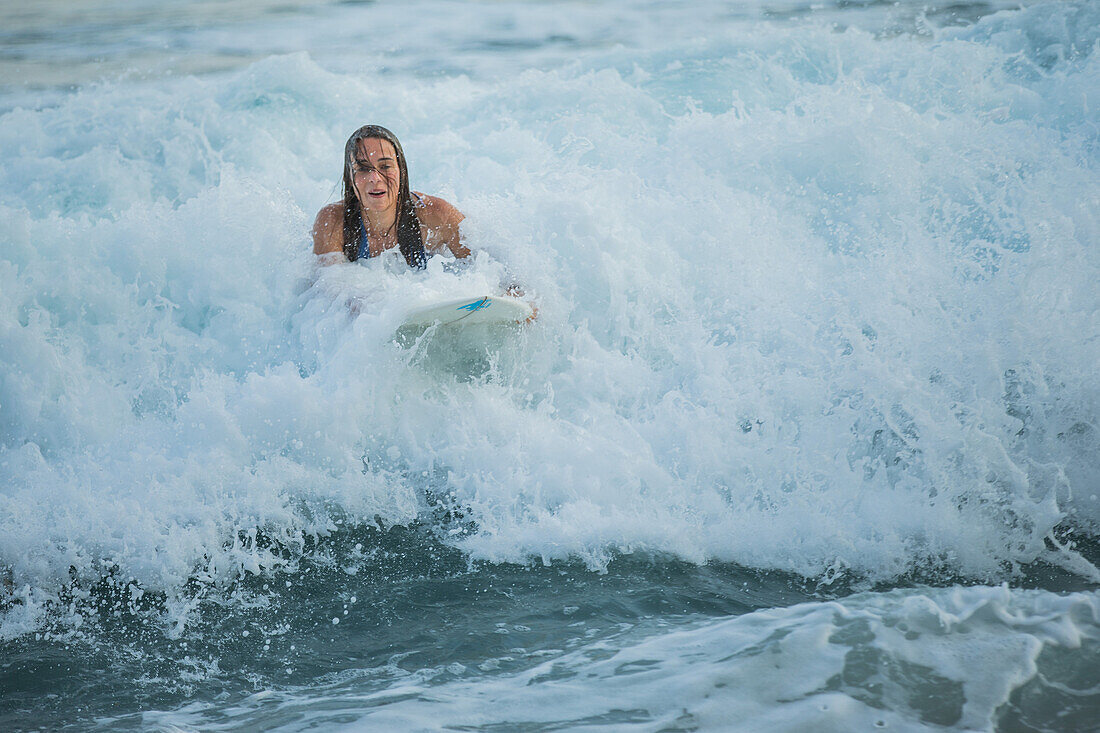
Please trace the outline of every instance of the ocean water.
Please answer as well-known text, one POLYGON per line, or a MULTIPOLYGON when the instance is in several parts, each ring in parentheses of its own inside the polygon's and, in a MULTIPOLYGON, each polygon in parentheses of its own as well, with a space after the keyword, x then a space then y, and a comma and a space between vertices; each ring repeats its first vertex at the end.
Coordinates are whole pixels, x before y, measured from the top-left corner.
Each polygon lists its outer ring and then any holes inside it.
POLYGON ((324 2, 119 0, 94 4, 47 2, 0 8, 0 730, 618 730, 622 731, 1097 730, 1100 706, 1100 2, 672 2, 324 2), (392 258, 316 269, 308 236, 315 211, 336 198, 344 139, 366 122, 385 124, 403 140, 413 186, 456 203, 475 257, 465 268, 434 259, 427 273, 411 273, 392 258), (434 298, 495 289, 520 281, 541 311, 529 328, 462 334, 430 331, 412 343, 393 338, 403 309, 434 298))

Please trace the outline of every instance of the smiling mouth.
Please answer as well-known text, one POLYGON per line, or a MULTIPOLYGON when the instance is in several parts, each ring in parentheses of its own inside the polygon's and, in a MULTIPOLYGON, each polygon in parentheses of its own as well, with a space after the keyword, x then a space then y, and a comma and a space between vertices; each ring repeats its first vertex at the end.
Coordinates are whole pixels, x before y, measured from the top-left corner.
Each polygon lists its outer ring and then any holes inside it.
POLYGON ((386 195, 386 191, 372 191, 368 192, 368 195, 375 198, 381 198, 386 195))

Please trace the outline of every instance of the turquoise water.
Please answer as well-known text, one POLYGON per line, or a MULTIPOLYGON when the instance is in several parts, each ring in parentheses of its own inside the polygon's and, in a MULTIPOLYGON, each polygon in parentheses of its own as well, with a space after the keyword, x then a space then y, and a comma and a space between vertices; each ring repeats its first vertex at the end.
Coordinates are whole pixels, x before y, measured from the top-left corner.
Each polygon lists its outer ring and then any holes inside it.
POLYGON ((86 8, 57 3, 1 11, 0 154, 0 729, 206 730, 1090 730, 1099 713, 1100 393, 1096 387, 1100 188, 1097 184, 1100 6, 1092 2, 928 6, 909 3, 116 3, 86 8), (307 236, 315 211, 335 197, 345 137, 364 122, 384 123, 402 138, 414 188, 442 195, 462 209, 474 261, 461 271, 436 260, 422 275, 387 260, 316 270, 307 236), (413 345, 393 339, 406 306, 493 289, 518 279, 540 306, 540 320, 518 332, 431 333, 413 345))

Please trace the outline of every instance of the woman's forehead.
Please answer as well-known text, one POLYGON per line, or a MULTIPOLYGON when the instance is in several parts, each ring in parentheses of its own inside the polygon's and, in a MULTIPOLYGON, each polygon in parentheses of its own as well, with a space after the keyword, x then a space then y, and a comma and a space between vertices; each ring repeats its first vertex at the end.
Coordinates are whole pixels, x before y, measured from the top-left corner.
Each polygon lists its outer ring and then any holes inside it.
POLYGON ((385 140, 378 138, 366 138, 358 141, 356 148, 356 157, 366 157, 372 161, 376 161, 382 158, 391 158, 396 160, 396 153, 392 144, 385 140))

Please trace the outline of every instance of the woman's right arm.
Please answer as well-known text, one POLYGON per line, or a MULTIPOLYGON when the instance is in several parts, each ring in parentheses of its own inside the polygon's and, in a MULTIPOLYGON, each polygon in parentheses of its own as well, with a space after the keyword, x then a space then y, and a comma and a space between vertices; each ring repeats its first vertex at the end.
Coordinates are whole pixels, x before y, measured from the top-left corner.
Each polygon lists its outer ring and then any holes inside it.
POLYGON ((320 264, 330 264, 347 260, 343 254, 343 203, 334 203, 322 208, 316 218, 313 229, 314 254, 318 256, 320 264))

